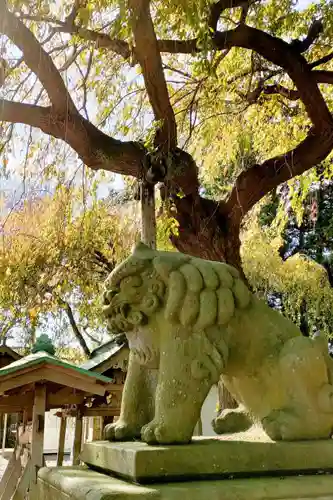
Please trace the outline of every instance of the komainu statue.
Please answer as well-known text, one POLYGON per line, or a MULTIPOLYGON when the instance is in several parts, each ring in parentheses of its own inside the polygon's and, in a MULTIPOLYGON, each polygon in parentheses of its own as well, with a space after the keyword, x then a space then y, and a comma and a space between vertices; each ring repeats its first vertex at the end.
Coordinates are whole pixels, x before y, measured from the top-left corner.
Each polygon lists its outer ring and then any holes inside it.
MULTIPOLYGON (((104 310, 112 332, 126 332, 130 348, 128 373, 124 389, 120 419, 105 428, 106 439, 123 440, 139 438, 148 443, 185 443, 190 441, 204 401, 212 385, 217 383, 221 375, 225 385, 241 406, 235 412, 245 411, 253 421, 261 423, 264 430, 273 440, 293 440, 329 438, 333 429, 333 369, 325 340, 304 338, 295 325, 252 295, 234 268, 223 263, 208 261, 179 253, 155 251, 140 243, 131 255, 114 270, 107 280, 104 295, 104 310)), ((223 413, 218 426, 223 431, 223 413)), ((230 409, 225 418, 230 418, 230 409)))

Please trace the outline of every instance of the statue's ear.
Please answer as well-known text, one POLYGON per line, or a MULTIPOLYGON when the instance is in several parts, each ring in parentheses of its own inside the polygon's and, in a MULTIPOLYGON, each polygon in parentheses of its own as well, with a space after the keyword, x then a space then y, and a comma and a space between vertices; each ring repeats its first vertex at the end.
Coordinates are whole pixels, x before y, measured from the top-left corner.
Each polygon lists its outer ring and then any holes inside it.
POLYGON ((132 251, 133 256, 134 256, 140 259, 152 259, 155 254, 155 251, 141 241, 138 241, 135 245, 132 251))

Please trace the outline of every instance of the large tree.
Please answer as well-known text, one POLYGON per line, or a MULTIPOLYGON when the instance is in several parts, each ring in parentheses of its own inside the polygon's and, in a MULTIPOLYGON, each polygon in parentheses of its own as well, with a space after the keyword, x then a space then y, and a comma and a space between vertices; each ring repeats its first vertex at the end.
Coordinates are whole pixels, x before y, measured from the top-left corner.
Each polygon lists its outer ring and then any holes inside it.
MULTIPOLYGON (((55 2, 40 0, 0 0, 2 44, 1 74, 3 98, 0 103, 0 120, 4 122, 2 146, 7 162, 12 150, 11 139, 26 133, 29 149, 24 166, 41 157, 50 159, 46 168, 66 169, 66 165, 51 161, 52 153, 62 151, 59 141, 47 141, 36 130, 67 143, 87 167, 127 175, 146 182, 162 184, 162 198, 172 201, 173 212, 179 224, 179 231, 171 237, 179 250, 210 259, 226 260, 240 268, 240 228, 243 218, 259 200, 281 183, 300 175, 326 158, 333 148, 333 119, 330 112, 331 94, 326 89, 333 81, 333 71, 329 70, 333 54, 330 50, 333 36, 332 9, 326 0, 300 14, 292 1, 227 0, 156 0, 63 0, 55 2), (248 138, 248 126, 251 122, 251 136, 261 136, 259 161, 243 164, 237 154, 229 187, 223 199, 208 199, 203 191, 205 155, 212 157, 209 141, 213 138, 225 145, 229 126, 239 139, 241 129, 248 138), (287 132, 273 143, 269 130, 277 125, 287 132)), ((223 164, 216 152, 215 171, 223 164)))

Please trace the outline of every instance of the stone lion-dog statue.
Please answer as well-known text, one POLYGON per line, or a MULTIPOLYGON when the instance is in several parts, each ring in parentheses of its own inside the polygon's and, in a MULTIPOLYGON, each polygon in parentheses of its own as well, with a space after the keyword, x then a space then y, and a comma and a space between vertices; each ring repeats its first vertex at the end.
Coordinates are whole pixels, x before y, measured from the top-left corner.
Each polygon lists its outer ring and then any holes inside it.
MULTIPOLYGON (((141 439, 146 442, 163 444, 186 443, 190 441, 204 401, 212 386, 222 377, 222 382, 241 406, 233 412, 248 415, 252 422, 259 422, 272 440, 294 440, 330 438, 333 428, 333 372, 326 342, 320 338, 305 338, 294 324, 255 297, 240 278, 237 270, 227 264, 199 259, 181 253, 157 251, 139 243, 129 257, 112 271, 106 282, 103 298, 103 306, 111 332, 126 333, 130 349, 128 371, 123 393, 120 420, 105 427, 105 438, 112 440, 141 439)), ((230 410, 220 416, 219 428, 221 433, 227 431, 230 410)))

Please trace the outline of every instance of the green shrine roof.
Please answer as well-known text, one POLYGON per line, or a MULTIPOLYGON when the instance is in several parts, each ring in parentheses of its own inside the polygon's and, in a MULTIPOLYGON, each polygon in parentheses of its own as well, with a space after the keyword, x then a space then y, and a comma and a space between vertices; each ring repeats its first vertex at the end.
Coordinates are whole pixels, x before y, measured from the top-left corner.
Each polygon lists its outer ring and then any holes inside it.
POLYGON ((103 382, 107 383, 111 383, 113 381, 108 377, 104 376, 96 372, 91 371, 67 362, 60 360, 47 352, 43 351, 38 351, 34 353, 24 357, 10 364, 5 367, 0 369, 0 378, 6 375, 20 371, 26 369, 26 368, 44 364, 49 364, 67 369, 73 370, 88 377, 94 378, 103 382))
POLYGON ((93 370, 114 356, 122 349, 128 345, 127 341, 125 336, 119 336, 103 344, 94 350, 91 354, 90 358, 82 364, 81 363, 80 367, 85 370, 93 370))

